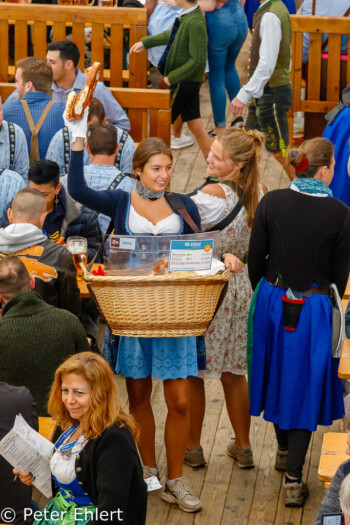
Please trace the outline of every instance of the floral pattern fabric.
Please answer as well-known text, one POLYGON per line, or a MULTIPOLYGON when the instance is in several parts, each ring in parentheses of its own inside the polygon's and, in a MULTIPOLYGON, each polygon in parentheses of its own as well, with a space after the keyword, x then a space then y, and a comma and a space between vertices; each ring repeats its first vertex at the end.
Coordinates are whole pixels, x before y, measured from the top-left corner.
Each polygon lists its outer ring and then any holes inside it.
MULTIPOLYGON (((239 375, 247 374, 247 329, 249 308, 252 296, 252 290, 249 279, 247 265, 245 264, 242 270, 236 274, 231 273, 227 294, 217 314, 213 320, 205 336, 207 369, 203 372, 199 372, 199 376, 206 379, 219 378, 224 371, 239 375)), ((244 206, 235 219, 220 233, 221 247, 222 253, 231 253, 240 258, 247 253, 248 249, 251 231, 247 223, 247 213, 244 206)), ((217 223, 226 217, 232 210, 238 202, 238 196, 228 185, 220 184, 226 195, 226 207, 217 223)), ((208 224, 205 229, 211 228, 215 224, 208 224)), ((264 195, 261 189, 260 198, 264 195)))

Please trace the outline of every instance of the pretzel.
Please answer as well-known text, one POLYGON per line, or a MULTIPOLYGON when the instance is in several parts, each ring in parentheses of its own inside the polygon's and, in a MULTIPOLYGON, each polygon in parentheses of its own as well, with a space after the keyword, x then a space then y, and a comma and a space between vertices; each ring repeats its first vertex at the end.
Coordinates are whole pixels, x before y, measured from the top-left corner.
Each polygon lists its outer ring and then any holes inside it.
POLYGON ((100 62, 94 62, 93 65, 85 70, 87 76, 85 84, 78 96, 74 91, 70 92, 67 99, 66 108, 66 116, 68 120, 80 120, 83 118, 84 110, 90 105, 93 95, 95 89, 100 76, 101 66, 100 62))

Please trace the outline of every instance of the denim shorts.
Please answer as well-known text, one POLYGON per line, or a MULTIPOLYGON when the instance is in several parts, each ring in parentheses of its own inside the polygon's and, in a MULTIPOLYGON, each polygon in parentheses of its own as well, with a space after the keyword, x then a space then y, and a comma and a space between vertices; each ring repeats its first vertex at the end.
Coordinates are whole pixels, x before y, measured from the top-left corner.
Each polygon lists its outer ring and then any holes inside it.
POLYGON ((248 109, 248 117, 245 126, 247 130, 257 129, 266 134, 266 149, 272 153, 276 153, 280 151, 280 141, 282 138, 286 147, 289 143, 289 134, 288 117, 287 113, 291 106, 293 93, 292 85, 289 83, 282 86, 274 87, 265 86, 263 94, 259 99, 252 99, 249 104, 248 109))

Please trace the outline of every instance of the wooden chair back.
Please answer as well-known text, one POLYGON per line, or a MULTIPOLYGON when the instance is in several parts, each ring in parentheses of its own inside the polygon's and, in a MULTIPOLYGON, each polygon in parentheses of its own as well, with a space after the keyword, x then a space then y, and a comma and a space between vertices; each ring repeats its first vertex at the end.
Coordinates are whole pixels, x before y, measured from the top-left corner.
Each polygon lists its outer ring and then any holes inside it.
POLYGON ((124 35, 128 33, 130 47, 147 34, 147 14, 146 9, 101 7, 90 7, 80 6, 0 3, 0 82, 8 82, 14 75, 15 65, 18 59, 29 56, 28 41, 28 26, 30 30, 31 39, 33 44, 32 55, 41 58, 45 58, 48 39, 51 28, 53 32, 53 40, 64 40, 66 36, 66 26, 72 27, 72 39, 78 47, 80 52, 79 68, 84 71, 85 37, 85 27, 91 27, 91 62, 98 61, 105 65, 105 54, 109 57, 110 69, 104 69, 104 80, 109 82, 112 87, 122 87, 124 82, 128 82, 129 87, 145 88, 147 84, 147 53, 131 54, 128 69, 123 71, 123 57, 124 35), (9 57, 9 27, 14 27, 14 64, 10 64, 9 57), (105 41, 105 29, 108 33, 108 45, 105 41))
MULTIPOLYGON (((155 136, 161 138, 170 146, 171 121, 170 94, 170 90, 141 89, 135 88, 110 88, 113 95, 122 107, 127 110, 131 126, 131 130, 130 134, 135 142, 139 142, 145 138, 151 136, 155 136)), ((0 94, 4 102, 15 88, 14 83, 4 83, 0 82, 0 94)))
POLYGON ((344 71, 344 66, 341 68, 341 61, 345 63, 345 84, 350 85, 350 44, 346 56, 341 54, 341 35, 350 35, 350 18, 342 17, 309 16, 299 15, 291 15, 292 25, 292 61, 291 80, 293 87, 293 103, 289 114, 290 120, 290 129, 292 130, 294 112, 301 111, 307 113, 327 113, 337 105, 341 96, 341 69, 344 71), (304 70, 306 74, 306 87, 305 100, 301 100, 301 90, 304 84, 302 56, 303 48, 303 33, 309 33, 310 38, 309 45, 309 58, 304 70), (322 59, 322 38, 322 34, 328 34, 328 59, 322 59))

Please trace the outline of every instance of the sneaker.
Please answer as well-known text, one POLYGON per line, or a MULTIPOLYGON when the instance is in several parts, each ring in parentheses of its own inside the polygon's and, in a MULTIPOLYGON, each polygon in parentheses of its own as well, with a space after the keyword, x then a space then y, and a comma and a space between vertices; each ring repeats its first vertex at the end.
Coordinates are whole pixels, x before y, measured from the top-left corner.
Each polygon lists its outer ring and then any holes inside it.
POLYGON ((287 468, 288 453, 288 449, 286 450, 281 450, 279 447, 277 450, 275 462, 275 469, 278 470, 285 471, 287 468))
POLYGON ((198 467, 206 464, 205 460, 202 446, 199 446, 194 449, 190 451, 191 450, 186 450, 184 458, 184 463, 189 466, 192 467, 198 467))
POLYGON ((288 483, 284 480, 283 486, 285 493, 285 507, 303 507, 306 499, 309 495, 309 491, 307 485, 302 482, 288 483))
POLYGON ((152 472, 151 467, 145 466, 143 466, 143 475, 144 479, 148 479, 154 476, 156 476, 160 481, 160 475, 159 470, 157 465, 156 469, 156 473, 152 472))
POLYGON ((184 134, 182 132, 180 137, 175 137, 171 134, 171 148, 177 150, 175 149, 180 149, 191 146, 194 144, 194 138, 184 134))
POLYGON ((176 479, 176 480, 172 486, 167 481, 163 492, 161 496, 162 500, 172 504, 178 504, 179 508, 183 511, 188 512, 196 512, 202 510, 202 504, 199 498, 195 497, 193 494, 192 489, 185 484, 185 477, 183 477, 176 479))
POLYGON ((208 131, 208 134, 211 139, 214 139, 217 135, 215 132, 214 128, 213 130, 208 131))
POLYGON ((227 447, 227 454, 237 460, 239 468, 246 469, 254 467, 254 463, 253 456, 251 448, 249 448, 238 450, 235 445, 235 440, 233 439, 227 447))

